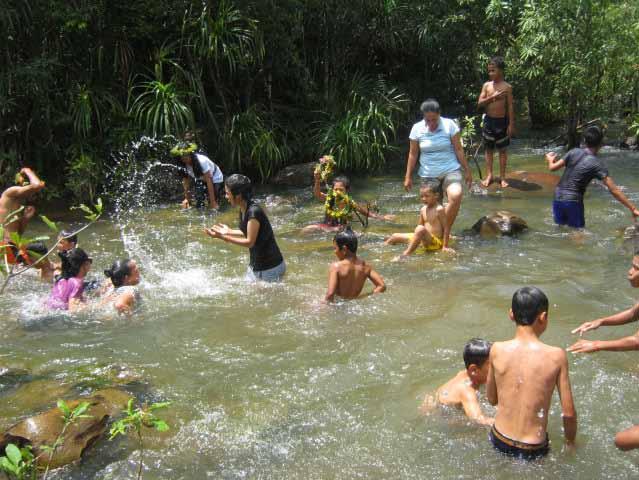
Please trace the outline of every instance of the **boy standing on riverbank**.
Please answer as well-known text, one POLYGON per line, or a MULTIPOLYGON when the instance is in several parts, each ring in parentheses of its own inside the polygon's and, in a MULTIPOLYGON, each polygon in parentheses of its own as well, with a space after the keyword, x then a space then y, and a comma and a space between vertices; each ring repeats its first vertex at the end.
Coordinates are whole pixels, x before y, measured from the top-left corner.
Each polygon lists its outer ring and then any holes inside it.
POLYGON ((517 324, 514 340, 493 343, 490 354, 490 371, 487 383, 487 396, 490 403, 498 406, 495 422, 490 433, 490 439, 496 449, 504 453, 522 459, 531 460, 546 455, 550 447, 547 432, 547 419, 553 392, 557 386, 561 403, 565 443, 570 446, 574 445, 577 428, 576 414, 570 384, 566 351, 544 344, 538 339, 548 326, 548 299, 542 291, 535 287, 522 287, 514 293, 509 317, 517 324))
POLYGON ((603 132, 598 126, 590 126, 584 133, 585 149, 579 148, 572 149, 562 159, 557 159, 556 153, 550 152, 545 155, 549 170, 553 172, 565 166, 565 170, 556 188, 553 203, 553 215, 555 223, 559 225, 567 225, 574 228, 585 228, 585 215, 583 199, 586 189, 590 182, 596 178, 602 181, 616 199, 630 210, 633 217, 639 216, 639 211, 618 188, 610 176, 606 167, 597 155, 603 143, 603 132))
POLYGON ((500 177, 501 187, 505 188, 509 186, 506 180, 507 148, 510 143, 510 137, 514 134, 515 126, 514 104, 511 85, 504 81, 504 75, 505 63, 502 57, 492 57, 488 64, 488 71, 489 81, 484 83, 478 101, 478 107, 485 110, 486 114, 483 123, 482 135, 485 147, 486 177, 482 182, 483 187, 488 187, 493 181, 493 161, 494 149, 498 150, 500 166, 500 177))
POLYGON ((334 238, 334 252, 339 261, 332 264, 329 271, 328 291, 325 297, 325 302, 332 302, 336 294, 345 299, 353 299, 359 296, 367 279, 371 280, 375 287, 372 293, 383 293, 386 288, 382 277, 368 264, 356 255, 358 244, 357 235, 347 226, 343 231, 338 232, 334 238))

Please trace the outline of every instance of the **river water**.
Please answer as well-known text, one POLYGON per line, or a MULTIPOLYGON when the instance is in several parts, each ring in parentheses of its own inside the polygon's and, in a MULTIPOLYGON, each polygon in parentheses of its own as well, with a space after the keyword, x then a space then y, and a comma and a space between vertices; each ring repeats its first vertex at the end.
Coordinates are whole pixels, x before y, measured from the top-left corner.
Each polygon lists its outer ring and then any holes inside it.
MULTIPOLYGON (((551 302, 550 325, 542 340, 565 348, 576 339, 569 332, 582 322, 631 306, 636 296, 625 279, 632 252, 622 240, 621 231, 631 224, 629 213, 601 187, 591 186, 586 199, 587 234, 581 241, 552 224, 550 190, 466 195, 454 231, 458 234, 491 210, 508 209, 527 219, 531 231, 519 237, 488 240, 458 237, 455 257, 438 254, 416 256, 405 263, 391 263, 402 247, 384 247, 383 238, 393 231, 410 231, 415 226, 419 205, 416 192, 404 193, 399 172, 355 181, 352 189, 355 199, 378 199, 382 212, 398 214, 397 225, 373 221, 360 241, 360 255, 374 264, 387 282, 387 293, 327 307, 319 303, 325 291, 328 265, 334 259, 329 235, 299 236, 302 226, 322 217, 322 206, 311 198, 310 189, 262 190, 257 197, 266 205, 289 269, 284 284, 254 287, 243 281, 248 256, 245 250, 203 236, 202 227, 216 220, 235 225, 237 212, 227 209, 215 219, 210 212, 182 211, 174 204, 132 213, 124 226, 103 219, 81 236, 81 244, 94 258, 94 276, 126 250, 140 263, 143 307, 130 321, 92 312, 66 324, 31 330, 20 327, 15 318, 32 315, 49 289, 26 276, 15 281, 0 300, 0 366, 29 370, 32 382, 0 389, 0 427, 5 427, 61 398, 89 392, 114 370, 138 377, 129 389, 147 401, 168 400, 173 404, 162 416, 172 427, 166 434, 146 432, 145 479, 244 478, 466 478, 505 479, 520 475, 542 478, 635 478, 639 473, 636 454, 618 452, 612 443, 615 432, 638 422, 639 400, 635 388, 639 372, 634 353, 607 353, 568 357, 579 420, 577 454, 564 453, 559 403, 555 393, 549 419, 552 454, 537 464, 524 464, 499 456, 490 446, 485 428, 469 424, 459 412, 420 418, 417 409, 423 397, 463 368, 462 345, 475 335, 495 341, 510 338, 515 328, 506 315, 512 294, 520 286, 531 284, 544 289, 551 302)), ((74 479, 133 478, 138 457, 133 440, 99 441, 80 463, 57 471, 54 477, 74 479)), ((603 153, 615 181, 624 187, 632 200, 639 203, 639 155, 609 151, 603 153)), ((523 147, 511 155, 510 168, 544 172, 542 152, 523 147)), ((635 325, 593 331, 588 338, 613 338, 634 333, 635 325)), ((489 413, 493 411, 482 394, 482 404, 489 413)), ((45 229, 34 222, 35 233, 45 229)))

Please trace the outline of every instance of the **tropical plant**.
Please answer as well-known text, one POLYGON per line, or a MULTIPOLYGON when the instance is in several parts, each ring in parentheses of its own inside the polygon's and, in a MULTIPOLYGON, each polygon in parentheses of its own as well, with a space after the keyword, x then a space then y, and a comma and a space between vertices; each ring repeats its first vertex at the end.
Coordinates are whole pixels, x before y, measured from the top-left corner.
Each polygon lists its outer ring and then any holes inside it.
POLYGON ((30 446, 21 448, 10 442, 5 448, 5 455, 0 457, 0 470, 6 473, 10 479, 21 480, 35 480, 37 473, 35 459, 30 446))
POLYGON ((145 405, 135 407, 134 399, 130 399, 124 412, 125 417, 115 422, 110 429, 110 441, 119 435, 126 435, 132 431, 136 434, 140 451, 140 456, 138 466, 138 480, 142 478, 144 447, 142 435, 143 428, 152 428, 160 432, 168 431, 169 427, 167 423, 156 416, 154 412, 169 406, 171 402, 166 402, 154 403, 149 406, 145 405))

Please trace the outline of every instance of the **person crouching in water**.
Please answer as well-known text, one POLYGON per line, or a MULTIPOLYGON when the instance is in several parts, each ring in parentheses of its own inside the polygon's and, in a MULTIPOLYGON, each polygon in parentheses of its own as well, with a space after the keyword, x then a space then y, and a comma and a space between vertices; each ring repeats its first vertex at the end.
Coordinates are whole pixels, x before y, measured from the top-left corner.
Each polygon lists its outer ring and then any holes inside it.
POLYGON ((131 314, 136 306, 139 302, 139 293, 136 287, 139 283, 141 278, 139 269, 135 261, 131 259, 117 260, 112 264, 111 268, 104 271, 106 277, 110 279, 113 286, 113 290, 105 295, 107 296, 99 303, 102 305, 112 303, 117 311, 122 314, 131 314))
POLYGON ((489 364, 488 360, 492 343, 483 339, 473 338, 466 343, 463 352, 463 357, 466 368, 442 386, 438 388, 434 396, 427 395, 420 408, 421 414, 429 414, 436 405, 462 407, 466 416, 475 422, 484 425, 490 425, 494 424, 494 419, 484 415, 477 397, 481 386, 487 383, 489 364))
POLYGON ((91 268, 92 260, 82 248, 76 248, 59 254, 62 262, 61 274, 55 282, 46 304, 48 308, 59 310, 67 310, 72 313, 81 310, 84 306, 84 300, 83 296, 84 286, 84 278, 91 268))
POLYGON ((408 243, 409 245, 398 259, 403 259, 416 251, 419 253, 441 250, 451 252, 455 251, 448 247, 450 235, 450 228, 446 218, 445 208, 440 204, 440 193, 435 183, 423 183, 420 189, 420 196, 424 206, 420 209, 419 223, 412 234, 395 233, 384 242, 388 245, 392 245, 400 243, 408 243))
POLYGON ((386 287, 383 279, 373 268, 370 264, 357 257, 358 240, 356 235, 349 226, 335 235, 333 243, 335 256, 339 259, 330 266, 329 273, 328 289, 325 298, 325 302, 332 302, 336 295, 345 299, 353 299, 359 296, 367 279, 371 281, 375 287, 372 293, 381 293, 385 291, 386 287))
POLYGON ((367 217, 371 217, 380 220, 392 221, 395 217, 392 215, 386 215, 382 216, 362 207, 349 197, 350 185, 350 180, 345 176, 338 176, 333 179, 332 183, 332 187, 328 189, 327 193, 322 192, 320 182, 320 173, 316 171, 314 175, 314 182, 313 193, 315 198, 321 201, 325 202, 325 217, 323 222, 308 225, 302 229, 303 234, 321 231, 336 231, 351 223, 355 212, 367 217))
POLYGON ((281 280, 286 270, 286 265, 276 241, 270 222, 263 209, 253 199, 253 191, 250 179, 244 175, 234 174, 226 179, 225 184, 226 197, 231 206, 239 207, 239 229, 230 229, 226 224, 217 224, 209 228, 205 228, 204 232, 211 237, 249 249, 250 259, 247 279, 252 281, 259 280, 269 282, 276 282, 281 280))
POLYGON ((206 156, 200 153, 196 153, 197 147, 196 143, 180 143, 171 150, 172 155, 179 158, 185 168, 185 172, 182 180, 184 192, 184 199, 181 204, 183 208, 188 208, 194 204, 199 208, 204 206, 207 195, 210 208, 215 209, 219 209, 219 203, 223 194, 224 180, 223 174, 220 168, 206 156), (194 181, 194 195, 191 195, 191 182, 194 181))

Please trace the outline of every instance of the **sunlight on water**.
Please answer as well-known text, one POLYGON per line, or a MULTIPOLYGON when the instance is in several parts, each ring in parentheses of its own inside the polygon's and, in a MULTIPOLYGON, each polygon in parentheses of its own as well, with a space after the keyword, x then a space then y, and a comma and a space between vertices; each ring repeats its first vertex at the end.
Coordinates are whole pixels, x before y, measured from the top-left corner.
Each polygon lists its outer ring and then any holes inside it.
MULTIPOLYGON (((415 192, 404 193, 400 173, 353 182, 354 198, 378 201, 382 213, 398 214, 395 224, 373 221, 360 240, 360 255, 374 264, 388 284, 387 294, 329 306, 321 304, 333 255, 330 235, 299 236, 302 226, 321 218, 322 206, 311 199, 310 189, 269 189, 258 192, 258 201, 265 203, 289 269, 282 285, 254 286, 243 281, 249 257, 244 250, 203 236, 202 227, 220 221, 235 227, 238 213, 227 208, 221 213, 181 211, 177 205, 154 205, 138 199, 121 207, 81 237, 81 245, 94 257, 92 276, 97 278, 114 259, 131 255, 142 267, 142 309, 131 321, 93 312, 49 327, 23 328, 15 319, 37 319, 48 290, 33 278, 19 278, 0 301, 4 315, 0 323, 0 366, 29 371, 29 382, 19 384, 0 383, 2 428, 60 398, 89 392, 107 372, 135 372, 134 393, 144 399, 173 401, 166 416, 172 428, 168 435, 150 434, 144 478, 473 478, 502 479, 533 475, 543 478, 633 478, 639 474, 635 455, 618 452, 611 441, 615 432, 635 423, 639 400, 634 391, 639 370, 633 353, 570 356, 570 367, 579 420, 579 448, 574 456, 562 450, 561 411, 556 398, 547 413, 553 453, 543 461, 528 466, 494 454, 483 428, 470 425, 456 409, 421 418, 416 411, 424 397, 463 368, 461 350, 468 338, 507 339, 514 329, 506 314, 513 291, 526 283, 545 289, 551 302, 550 325, 543 338, 552 345, 567 346, 575 339, 569 332, 580 323, 631 306, 636 296, 625 280, 631 249, 621 236, 631 216, 602 187, 591 186, 586 201, 587 233, 581 241, 551 223, 551 191, 540 191, 467 194, 454 229, 456 257, 440 254, 416 256, 405 263, 391 263, 402 247, 386 247, 382 240, 392 232, 413 230, 419 206, 415 192), (483 240, 461 234, 483 215, 501 209, 511 210, 526 220, 531 230, 518 238, 483 240)), ((82 463, 56 472, 56 478, 125 478, 134 475, 138 455, 134 443, 126 439, 114 442, 100 441, 82 463)), ((611 175, 639 203, 639 155, 606 151, 611 175)), ((140 179, 163 170, 181 188, 171 167, 158 157, 151 166, 143 166, 119 195, 144 196, 150 187, 140 179)), ((511 161, 512 170, 544 171, 541 153, 522 149, 511 161)), ((633 333, 636 325, 594 331, 588 338, 614 338, 633 333)), ((51 219, 64 221, 65 213, 52 212, 51 219)), ((495 413, 481 395, 483 409, 495 413)))

